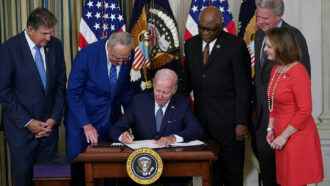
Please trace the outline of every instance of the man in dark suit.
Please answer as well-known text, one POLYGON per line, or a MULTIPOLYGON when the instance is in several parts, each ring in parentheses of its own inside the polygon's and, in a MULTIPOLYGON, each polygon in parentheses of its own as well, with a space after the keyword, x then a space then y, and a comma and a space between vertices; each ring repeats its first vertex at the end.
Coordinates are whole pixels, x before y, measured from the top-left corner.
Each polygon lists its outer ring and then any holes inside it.
POLYGON ((66 71, 63 50, 61 42, 56 38, 51 36, 57 21, 54 15, 46 9, 42 8, 36 8, 30 15, 27 22, 27 28, 21 33, 5 42, 0 49, 0 102, 3 106, 3 122, 5 130, 5 137, 9 145, 13 170, 14 182, 15 186, 27 186, 32 185, 32 165, 37 161, 41 159, 54 157, 56 155, 58 135, 58 126, 61 122, 64 104, 66 77, 66 71))
POLYGON ((186 142, 201 138, 203 133, 202 129, 192 112, 190 100, 179 95, 175 95, 177 88, 178 79, 176 73, 169 69, 160 69, 155 75, 153 83, 154 89, 153 93, 144 93, 134 96, 131 104, 128 109, 109 131, 112 141, 120 141, 126 144, 130 144, 134 140, 157 139, 156 143, 161 146, 168 145, 178 142, 186 142), (133 135, 128 132, 130 127, 134 128, 135 134, 133 135), (158 116, 159 112, 162 112, 161 122, 158 121, 158 116))
POLYGON ((133 43, 133 38, 129 33, 125 32, 112 33, 108 40, 104 39, 89 45, 80 50, 75 58, 68 81, 67 96, 68 105, 65 116, 66 136, 66 149, 68 155, 76 156, 87 147, 88 143, 96 143, 108 140, 107 131, 112 125, 121 115, 121 104, 126 108, 130 102, 132 96, 130 84, 130 72, 134 56, 133 43))
MULTIPOLYGON (((134 139, 139 140, 156 139, 155 143, 160 146, 165 146, 170 145, 176 142, 187 142, 193 140, 199 139, 203 136, 203 131, 191 110, 191 103, 189 99, 180 95, 175 95, 177 88, 178 78, 175 72, 169 69, 161 69, 156 72, 153 82, 153 93, 144 93, 134 96, 129 108, 124 114, 109 131, 109 135, 113 141, 120 141, 123 143, 128 144, 132 143, 134 139), (129 132, 130 127, 134 128, 134 135, 129 132)), ((167 186, 182 186, 188 180, 185 178, 167 178, 161 180, 162 183, 167 186)), ((129 180, 121 180, 119 185, 137 185, 129 180)))
POLYGON ((194 99, 195 113, 205 131, 207 138, 215 139, 220 145, 220 149, 218 160, 214 165, 213 185, 243 185, 244 145, 244 137, 247 131, 247 126, 250 120, 250 93, 251 89, 250 78, 250 57, 246 46, 244 42, 236 37, 222 30, 222 15, 220 10, 214 7, 207 7, 200 13, 198 29, 200 33, 186 41, 185 46, 185 55, 186 59, 183 74, 179 86, 178 92, 186 96, 193 90, 194 99))
POLYGON ((254 81, 255 83, 254 100, 256 112, 255 119, 255 126, 257 158, 258 158, 261 172, 261 178, 264 185, 269 186, 276 185, 275 155, 274 150, 270 148, 270 147, 266 140, 269 113, 268 109, 267 94, 267 88, 272 68, 276 64, 272 61, 268 61, 266 53, 263 51, 265 43, 265 32, 270 29, 276 27, 285 27, 290 29, 294 34, 302 51, 302 57, 300 61, 306 68, 310 75, 310 62, 307 45, 304 37, 299 30, 291 26, 281 19, 284 11, 284 5, 283 0, 256 0, 256 7, 258 30, 256 33, 255 42, 255 77, 254 81))

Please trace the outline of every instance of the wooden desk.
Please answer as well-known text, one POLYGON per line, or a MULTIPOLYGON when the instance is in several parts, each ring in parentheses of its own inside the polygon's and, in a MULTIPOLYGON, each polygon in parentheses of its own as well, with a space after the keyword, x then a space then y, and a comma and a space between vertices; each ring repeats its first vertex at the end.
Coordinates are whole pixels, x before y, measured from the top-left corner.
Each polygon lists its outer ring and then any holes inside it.
MULTIPOLYGON (((218 145, 213 141, 208 141, 208 145, 189 147, 183 147, 160 149, 155 150, 161 157, 164 165, 163 170, 162 177, 184 177, 201 176, 203 181, 203 186, 211 186, 212 176, 211 172, 212 160, 217 160, 218 145)), ((94 178, 106 178, 110 177, 117 178, 128 177, 126 169, 126 161, 132 150, 127 147, 123 147, 120 152, 108 152, 86 153, 80 153, 79 156, 74 160, 77 162, 84 162, 85 166, 85 178, 86 186, 93 186, 94 178)))

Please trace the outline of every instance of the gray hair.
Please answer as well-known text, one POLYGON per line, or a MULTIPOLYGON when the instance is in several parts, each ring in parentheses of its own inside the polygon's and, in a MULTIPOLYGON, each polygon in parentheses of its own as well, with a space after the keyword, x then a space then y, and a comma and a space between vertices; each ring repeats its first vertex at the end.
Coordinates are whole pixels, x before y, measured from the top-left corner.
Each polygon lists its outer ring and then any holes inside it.
POLYGON ((57 22, 57 20, 56 18, 48 9, 44 8, 36 8, 36 9, 32 11, 28 18, 27 23, 27 27, 31 26, 34 30, 37 30, 41 27, 39 26, 45 26, 49 28, 53 28, 57 22))
POLYGON ((279 15, 284 13, 284 4, 283 0, 256 0, 255 3, 257 8, 264 8, 269 9, 272 15, 275 16, 279 15))
POLYGON ((174 73, 174 71, 170 69, 164 68, 165 69, 161 69, 157 71, 153 79, 153 82, 154 84, 156 80, 173 80, 174 84, 173 83, 173 88, 177 86, 178 84, 178 77, 176 73, 175 71, 174 73))
POLYGON ((110 48, 112 48, 117 44, 119 43, 120 44, 124 46, 129 46, 130 44, 133 48, 134 46, 134 42, 133 38, 130 33, 126 32, 116 32, 111 34, 108 40, 109 42, 110 48))

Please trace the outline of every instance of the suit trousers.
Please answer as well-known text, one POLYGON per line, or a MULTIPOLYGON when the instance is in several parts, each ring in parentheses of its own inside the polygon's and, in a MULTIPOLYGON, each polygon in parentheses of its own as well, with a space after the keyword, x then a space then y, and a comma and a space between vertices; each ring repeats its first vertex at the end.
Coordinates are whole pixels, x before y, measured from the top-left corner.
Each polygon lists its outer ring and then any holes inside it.
POLYGON ((212 186, 223 186, 221 185, 230 186, 243 186, 243 179, 244 157, 244 142, 239 142, 234 139, 229 144, 225 144, 220 142, 220 150, 219 155, 217 160, 213 162, 212 173, 213 178, 212 182, 213 182, 212 186))
POLYGON ((261 175, 261 179, 264 186, 277 186, 276 179, 276 173, 275 158, 275 154, 274 150, 269 147, 271 146, 267 143, 266 139, 268 123, 268 117, 264 117, 260 118, 261 122, 256 130, 256 140, 257 156, 259 163, 261 175))
POLYGON ((12 166, 13 168, 14 186, 33 186, 32 178, 33 176, 33 164, 39 160, 48 159, 52 159, 56 157, 57 146, 57 142, 49 141, 45 137, 38 139, 33 139, 32 142, 26 143, 26 145, 21 147, 14 146, 9 144, 12 166))

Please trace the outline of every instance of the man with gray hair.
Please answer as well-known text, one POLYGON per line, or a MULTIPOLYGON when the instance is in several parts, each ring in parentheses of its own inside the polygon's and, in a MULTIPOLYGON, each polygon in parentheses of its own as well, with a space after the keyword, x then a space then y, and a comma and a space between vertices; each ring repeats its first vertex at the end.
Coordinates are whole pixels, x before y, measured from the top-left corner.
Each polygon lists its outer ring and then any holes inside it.
POLYGON ((32 170, 33 164, 42 159, 51 159, 56 156, 58 137, 58 127, 61 122, 63 113, 65 96, 66 74, 64 55, 62 44, 60 40, 52 36, 57 19, 50 11, 44 8, 37 8, 30 13, 27 22, 27 27, 23 32, 13 37, 0 46, 0 103, 3 107, 2 112, 5 138, 9 145, 15 186, 32 186, 32 170))
POLYGON ((267 59, 267 55, 264 50, 265 42, 265 32, 270 29, 276 27, 285 27, 290 29, 294 34, 302 51, 302 56, 300 61, 306 68, 310 75, 310 60, 307 45, 304 37, 300 31, 283 21, 282 18, 284 11, 284 4, 283 0, 256 0, 256 4, 257 10, 256 9, 258 30, 256 33, 255 42, 255 77, 254 81, 255 91, 254 100, 256 112, 254 123, 256 135, 256 144, 257 156, 259 161, 263 185, 267 186, 276 185, 275 155, 274 150, 271 149, 266 141, 267 132, 272 132, 272 129, 267 129, 269 112, 268 110, 267 93, 266 89, 269 81, 272 68, 275 63, 267 59))
POLYGON ((67 105, 65 121, 66 131, 66 147, 68 155, 76 156, 90 144, 94 144, 100 142, 109 140, 106 134, 106 132, 121 115, 121 106, 126 108, 130 102, 132 95, 130 81, 130 72, 134 56, 133 43, 133 38, 129 33, 125 32, 112 33, 108 40, 101 40, 85 47, 79 51, 75 58, 68 81, 67 96, 68 105, 67 105))

